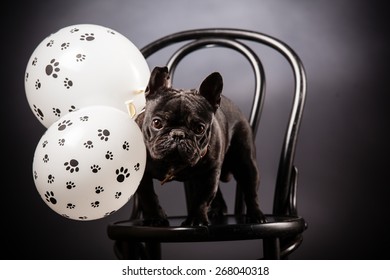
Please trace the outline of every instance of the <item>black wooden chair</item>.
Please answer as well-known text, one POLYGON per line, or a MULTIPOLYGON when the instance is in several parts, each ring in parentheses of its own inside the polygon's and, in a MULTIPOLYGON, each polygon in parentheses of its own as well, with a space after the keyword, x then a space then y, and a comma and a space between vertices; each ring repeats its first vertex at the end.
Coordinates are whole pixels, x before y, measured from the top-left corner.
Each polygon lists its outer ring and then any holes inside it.
MULTIPOLYGON (((166 36, 147 45, 140 50, 146 58, 168 46, 183 42, 167 63, 168 68, 172 77, 179 62, 187 55, 199 49, 207 47, 221 47, 233 49, 242 54, 250 63, 255 75, 255 92, 249 121, 255 134, 256 134, 262 109, 265 90, 265 77, 262 64, 256 53, 243 42, 257 43, 270 47, 285 57, 291 66, 294 76, 295 88, 290 115, 282 147, 275 188, 272 214, 266 215, 268 222, 261 224, 247 223, 245 219, 243 196, 239 189, 236 190, 234 213, 228 214, 222 219, 213 222, 208 226, 200 226, 192 227, 179 225, 186 217, 169 217, 170 227, 158 227, 144 226, 142 218, 142 211, 139 206, 137 196, 133 196, 133 210, 129 220, 115 222, 108 225, 107 231, 110 239, 115 240, 114 250, 118 259, 161 259, 161 243, 172 242, 197 242, 220 241, 247 240, 259 239, 263 240, 263 255, 258 258, 271 259, 285 258, 291 253, 298 248, 302 241, 302 235, 308 225, 302 217, 298 216, 296 198, 297 194, 298 170, 294 163, 294 158, 298 133, 302 117, 306 92, 306 80, 304 68, 297 54, 287 45, 279 40, 264 34, 247 30, 216 28, 214 29, 200 29, 181 32, 166 36)), ((184 183, 187 205, 190 203, 191 191, 184 183)))

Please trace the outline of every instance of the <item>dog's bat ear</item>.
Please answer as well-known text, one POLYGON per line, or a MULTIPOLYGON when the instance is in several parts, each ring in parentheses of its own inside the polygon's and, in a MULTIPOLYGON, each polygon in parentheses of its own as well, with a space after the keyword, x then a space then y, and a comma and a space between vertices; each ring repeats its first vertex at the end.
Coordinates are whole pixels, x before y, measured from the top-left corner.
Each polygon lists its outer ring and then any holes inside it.
POLYGON ((199 93, 206 98, 211 105, 214 109, 214 113, 217 110, 220 105, 222 89, 223 89, 223 81, 222 77, 219 72, 215 72, 206 77, 205 79, 201 84, 199 89, 199 93))
POLYGON ((164 88, 169 88, 171 87, 171 83, 169 74, 168 69, 167 67, 155 67, 152 71, 150 77, 148 85, 145 90, 145 95, 146 97, 151 96, 159 90, 159 89, 164 88))

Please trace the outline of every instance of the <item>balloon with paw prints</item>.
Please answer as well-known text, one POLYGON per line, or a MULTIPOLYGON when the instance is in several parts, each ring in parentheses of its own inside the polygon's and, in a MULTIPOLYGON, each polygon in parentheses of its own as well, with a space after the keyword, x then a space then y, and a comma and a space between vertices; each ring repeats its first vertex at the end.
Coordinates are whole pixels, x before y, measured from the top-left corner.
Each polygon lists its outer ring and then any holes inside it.
POLYGON ((51 125, 40 139, 35 151, 33 161, 33 177, 38 192, 45 203, 53 210, 64 217, 75 220, 93 220, 105 217, 115 212, 128 202, 137 189, 144 172, 146 160, 146 150, 141 131, 133 119, 127 114, 115 108, 106 106, 89 106, 67 114, 51 125))
POLYGON ((44 39, 36 48, 31 55, 26 68, 25 77, 25 91, 29 105, 36 118, 47 128, 61 117, 70 112, 85 106, 98 105, 113 106, 127 113, 126 102, 131 100, 136 112, 140 112, 145 104, 145 97, 142 93, 148 83, 150 72, 147 62, 138 48, 123 35, 107 27, 91 24, 79 24, 62 28, 44 39))

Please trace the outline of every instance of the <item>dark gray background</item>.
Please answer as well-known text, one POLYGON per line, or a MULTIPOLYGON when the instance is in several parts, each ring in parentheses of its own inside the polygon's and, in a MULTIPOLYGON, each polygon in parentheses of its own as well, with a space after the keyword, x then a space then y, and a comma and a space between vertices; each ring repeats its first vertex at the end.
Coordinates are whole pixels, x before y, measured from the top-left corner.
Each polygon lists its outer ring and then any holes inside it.
MULTIPOLYGON (((299 214, 305 217, 309 224, 302 246, 290 259, 382 259, 390 248, 388 222, 389 189, 388 168, 388 109, 389 101, 388 62, 388 29, 385 20, 389 10, 375 1, 346 0, 328 1, 254 1, 232 1, 228 0, 208 1, 123 1, 78 1, 12 1, 1 9, 2 29, 1 51, 2 91, 2 180, 0 202, 2 208, 1 239, 1 259, 114 259, 111 240, 106 235, 107 223, 128 218, 131 202, 111 216, 97 221, 81 222, 65 219, 49 209, 39 196, 34 186, 31 169, 34 150, 45 129, 34 116, 27 103, 24 88, 24 74, 28 60, 35 48, 45 37, 63 27, 80 23, 90 23, 109 27, 126 36, 139 48, 158 38, 177 31, 210 27, 227 27, 247 29, 265 33, 283 40, 297 52, 305 66, 308 78, 308 96, 297 150, 296 163, 300 170, 298 198, 299 214)), ((261 197, 264 212, 271 212, 272 192, 281 139, 290 102, 292 78, 287 65, 273 53, 260 49, 267 65, 272 72, 268 77, 268 94, 257 140, 258 159, 262 174, 261 197)), ((210 55, 184 61, 174 82, 179 87, 197 87, 203 78, 212 71, 221 71, 225 80, 225 94, 233 98, 247 114, 253 85, 249 66, 229 51, 212 50, 210 55)), ((193 246, 182 244, 164 245, 163 259, 249 259, 259 257, 261 244, 251 241, 245 242, 216 243, 193 246)), ((183 204, 182 187, 176 184, 157 188, 168 214, 175 214, 183 204)), ((150 67, 165 64, 166 58, 156 56, 147 61, 150 67)), ((222 186, 229 202, 231 198, 231 184, 222 186)))

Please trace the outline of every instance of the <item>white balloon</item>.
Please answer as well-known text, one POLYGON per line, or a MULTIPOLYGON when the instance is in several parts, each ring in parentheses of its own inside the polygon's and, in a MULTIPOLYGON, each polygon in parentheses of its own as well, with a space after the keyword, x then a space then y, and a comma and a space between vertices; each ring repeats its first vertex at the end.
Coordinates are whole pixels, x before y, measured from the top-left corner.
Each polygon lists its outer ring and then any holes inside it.
POLYGON ((47 128, 54 122, 67 113, 86 106, 97 105, 103 105, 115 107, 125 112, 128 110, 126 102, 131 100, 137 114, 143 109, 145 102, 143 91, 147 85, 150 73, 148 65, 140 50, 127 38, 114 30, 102 26, 90 24, 80 24, 63 28, 43 40, 33 52, 26 67, 25 82, 25 90, 28 102, 32 111, 39 121, 47 128))
POLYGON ((113 107, 101 106, 89 106, 67 114, 51 125, 41 138, 35 151, 33 162, 33 176, 36 187, 41 197, 52 210, 67 218, 77 220, 92 220, 102 218, 111 214, 126 204, 136 191, 144 173, 146 160, 146 151, 141 131, 133 119, 127 114, 113 107))

